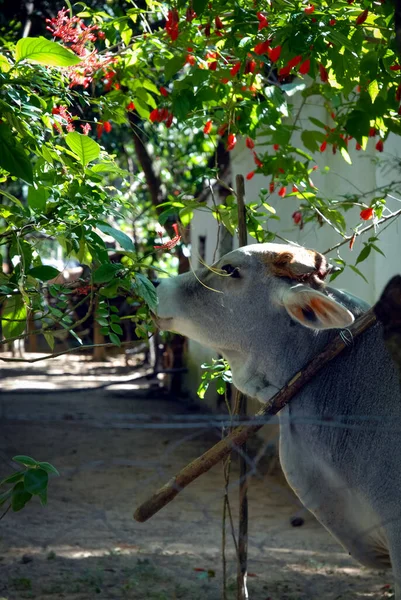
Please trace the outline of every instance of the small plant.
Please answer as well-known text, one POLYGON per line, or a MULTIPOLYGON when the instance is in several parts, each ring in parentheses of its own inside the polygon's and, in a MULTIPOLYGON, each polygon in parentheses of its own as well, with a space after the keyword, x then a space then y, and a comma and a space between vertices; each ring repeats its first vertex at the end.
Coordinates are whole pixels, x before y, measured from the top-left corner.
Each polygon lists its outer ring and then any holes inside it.
POLYGON ((0 486, 15 484, 6 491, 0 494, 0 507, 9 502, 6 512, 11 508, 15 512, 21 510, 35 495, 39 497, 43 507, 47 504, 47 498, 49 474, 60 475, 55 467, 47 462, 39 462, 32 458, 27 456, 16 456, 12 459, 17 463, 24 466, 25 469, 18 471, 7 477, 0 482, 0 486))
POLYGON ((205 369, 205 371, 202 376, 200 384, 197 391, 198 396, 203 399, 209 386, 212 381, 216 383, 218 395, 224 395, 226 391, 226 387, 227 383, 232 383, 232 374, 228 363, 223 359, 212 359, 212 364, 202 364, 200 368, 205 369))

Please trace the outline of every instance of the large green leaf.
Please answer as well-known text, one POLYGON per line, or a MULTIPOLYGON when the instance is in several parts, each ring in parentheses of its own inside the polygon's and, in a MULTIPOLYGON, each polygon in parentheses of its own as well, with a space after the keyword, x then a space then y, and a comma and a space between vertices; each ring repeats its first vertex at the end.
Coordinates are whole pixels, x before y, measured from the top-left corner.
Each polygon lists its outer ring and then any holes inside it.
POLYGON ((47 189, 43 187, 36 188, 31 186, 28 191, 28 204, 32 209, 37 210, 41 212, 44 212, 46 206, 46 202, 49 197, 49 193, 47 189))
POLYGON ((54 267, 45 265, 41 265, 33 268, 29 270, 27 274, 38 279, 42 281, 47 281, 53 279, 59 275, 60 271, 54 267))
POLYGON ((130 251, 134 251, 135 247, 132 241, 129 236, 122 232, 108 225, 102 223, 97 225, 98 229, 104 233, 114 238, 120 245, 124 249, 130 251))
POLYGON ((24 481, 25 489, 31 494, 39 494, 47 489, 48 481, 48 472, 43 469, 39 468, 40 469, 30 469, 25 473, 24 477, 24 481))
POLYGON ((119 264, 104 264, 99 267, 93 274, 93 279, 94 283, 106 283, 110 281, 115 277, 116 273, 122 269, 122 266, 119 264))
POLYGON ((24 59, 49 66, 53 66, 66 67, 76 65, 80 63, 81 59, 71 51, 57 43, 49 40, 43 37, 26 37, 18 41, 16 47, 16 60, 19 61, 24 59))
POLYGON ((135 273, 135 286, 140 297, 141 296, 148 305, 151 310, 156 310, 158 304, 158 300, 155 287, 145 276, 139 273, 135 273))
POLYGON ((28 501, 32 498, 32 494, 26 491, 23 482, 20 482, 15 485, 12 491, 12 498, 11 503, 13 511, 17 512, 23 508, 28 501))
POLYGON ((2 313, 2 330, 3 338, 9 339, 20 335, 25 331, 27 312, 21 295, 13 295, 4 301, 2 313))
POLYGON ((99 157, 100 153, 100 148, 99 144, 89 137, 83 134, 76 132, 71 132, 66 135, 65 140, 70 149, 79 157, 81 164, 85 166, 85 165, 99 157))
POLYGON ((33 180, 33 172, 31 163, 23 147, 20 142, 16 140, 9 127, 6 123, 0 123, 0 166, 12 175, 22 179, 28 183, 32 184, 33 180))

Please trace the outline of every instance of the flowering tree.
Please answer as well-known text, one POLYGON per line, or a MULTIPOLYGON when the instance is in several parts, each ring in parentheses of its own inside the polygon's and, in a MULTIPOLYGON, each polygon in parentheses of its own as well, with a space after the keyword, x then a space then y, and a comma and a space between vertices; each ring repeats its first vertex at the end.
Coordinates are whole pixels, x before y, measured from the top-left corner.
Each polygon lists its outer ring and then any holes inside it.
MULTIPOLYGON (((85 6, 79 2, 79 13, 62 7, 56 15, 44 1, 41 5, 43 16, 38 32, 29 32, 28 17, 23 34, 11 26, 3 37, 0 52, 0 242, 9 269, 0 275, 2 343, 43 332, 51 351, 60 330, 82 344, 77 329, 93 312, 110 344, 121 344, 121 321, 110 300, 121 294, 145 302, 135 316, 138 334, 146 335, 150 329, 149 309, 155 309, 156 296, 146 274, 167 264, 160 250, 175 252, 183 269, 187 265, 180 241, 196 209, 210 210, 232 233, 236 227, 235 193, 222 174, 241 135, 256 165, 246 178, 262 172, 268 179, 267 189, 262 192, 260 207, 247 209, 247 229, 261 242, 274 238, 258 208, 270 209, 269 194, 291 195, 299 204, 292 217, 296 228, 311 220, 335 228, 341 244, 353 245, 356 236, 367 229, 366 220, 376 225, 399 214, 386 208, 387 189, 376 190, 368 204, 365 195, 352 194, 335 202, 323 196, 311 180, 317 153, 337 152, 349 163, 349 143, 362 153, 373 136, 378 154, 384 153, 388 134, 400 135, 401 69, 393 20, 393 4, 386 0, 372 4, 357 0, 320 1, 312 4, 296 1, 271 0, 259 6, 250 1, 200 0, 163 4, 148 0, 145 7, 114 4, 85 6), (61 245, 64 258, 74 257, 87 267, 88 276, 74 288, 54 281, 60 272, 43 262, 49 242, 61 245), (210 209, 200 192, 213 179, 230 189, 225 203, 210 209), (314 118, 300 122, 301 108, 314 95, 330 114, 330 126, 314 118), (115 239, 120 260, 113 263, 102 233, 115 239), (349 223, 346 210, 359 205, 359 223, 349 223), (157 242, 156 218, 170 235, 157 242), (83 303, 87 308, 82 318, 74 322, 71 313, 83 303), (295 143, 295 133, 301 134, 302 148, 295 143), (26 332, 27 319, 36 324, 26 332)), ((358 261, 377 249, 377 235, 368 239, 358 261)))

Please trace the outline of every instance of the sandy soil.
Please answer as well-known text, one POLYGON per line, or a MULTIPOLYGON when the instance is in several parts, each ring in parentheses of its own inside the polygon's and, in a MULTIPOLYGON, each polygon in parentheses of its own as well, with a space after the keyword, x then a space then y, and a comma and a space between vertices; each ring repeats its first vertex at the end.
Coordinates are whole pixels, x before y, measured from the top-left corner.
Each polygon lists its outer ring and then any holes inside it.
MULTIPOLYGON (((54 463, 62 477, 52 479, 49 491, 49 505, 43 509, 35 499, 20 513, 8 513, 0 523, 0 600, 21 600, 25 598, 79 600, 93 599, 218 600, 222 598, 222 502, 224 481, 220 464, 201 477, 147 523, 138 524, 131 518, 135 507, 190 460, 203 452, 219 439, 220 431, 211 415, 194 410, 165 396, 155 382, 144 379, 128 382, 133 376, 132 371, 113 363, 109 368, 63 357, 63 361, 50 365, 38 363, 22 371, 11 365, 2 370, 0 461, 0 477, 12 473, 11 456, 25 454, 54 463), (81 391, 111 380, 117 382, 111 387, 81 391)), ((278 473, 268 474, 266 461, 261 460, 251 480, 249 495, 250 515, 248 588, 250 600, 377 600, 391 597, 391 574, 365 570, 352 560, 319 524, 303 509, 278 473), (305 520, 304 526, 291 527, 290 517, 300 514, 305 520)), ((235 557, 230 529, 227 523, 227 600, 235 599, 235 557)), ((234 462, 230 484, 231 505, 236 522, 238 469, 234 462)))

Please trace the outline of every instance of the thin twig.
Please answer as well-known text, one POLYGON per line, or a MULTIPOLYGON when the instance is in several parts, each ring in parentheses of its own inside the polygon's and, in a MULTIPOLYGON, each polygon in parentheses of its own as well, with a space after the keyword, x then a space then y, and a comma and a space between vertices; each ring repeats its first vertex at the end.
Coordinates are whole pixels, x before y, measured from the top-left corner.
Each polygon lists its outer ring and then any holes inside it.
MULTIPOLYGON (((75 352, 79 352, 83 350, 87 350, 92 349, 98 347, 116 347, 116 344, 112 343, 105 343, 103 344, 98 344, 84 345, 73 348, 70 348, 64 351, 56 353, 45 355, 44 356, 32 359, 6 357, 0 356, 0 360, 4 362, 13 362, 30 363, 35 363, 43 360, 55 358, 62 355, 75 352)), ((125 347, 128 346, 135 345, 136 341, 131 341, 129 342, 122 342, 120 345, 125 347)))
POLYGON ((340 242, 334 245, 322 253, 325 255, 340 247, 350 241, 354 236, 357 237, 362 234, 383 223, 392 219, 394 219, 401 215, 401 209, 391 214, 391 215, 381 218, 377 223, 373 223, 366 227, 358 231, 355 231, 352 236, 347 236, 340 242))
POLYGON ((10 504, 5 511, 0 517, 0 521, 4 518, 10 509, 11 508, 11 504, 10 504))

